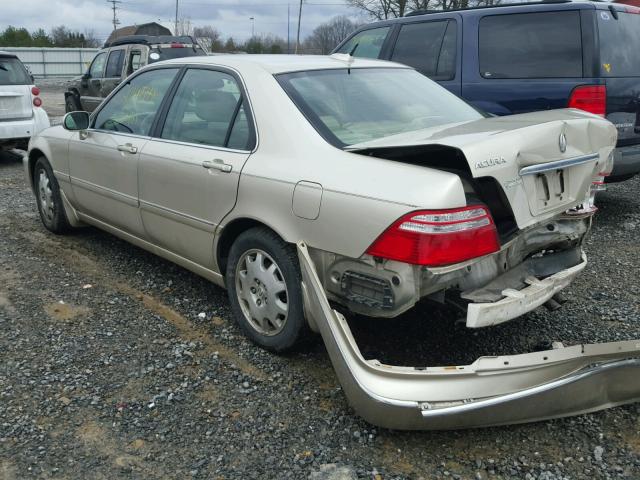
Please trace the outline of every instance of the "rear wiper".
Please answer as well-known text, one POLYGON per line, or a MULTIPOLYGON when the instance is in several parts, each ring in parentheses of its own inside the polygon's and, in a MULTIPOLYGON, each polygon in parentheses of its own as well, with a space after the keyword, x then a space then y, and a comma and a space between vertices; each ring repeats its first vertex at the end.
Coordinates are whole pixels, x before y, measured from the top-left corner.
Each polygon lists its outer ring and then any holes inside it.
POLYGON ((0 69, 4 71, 8 71, 8 70, 5 66, 1 65, 0 64, 0 69))

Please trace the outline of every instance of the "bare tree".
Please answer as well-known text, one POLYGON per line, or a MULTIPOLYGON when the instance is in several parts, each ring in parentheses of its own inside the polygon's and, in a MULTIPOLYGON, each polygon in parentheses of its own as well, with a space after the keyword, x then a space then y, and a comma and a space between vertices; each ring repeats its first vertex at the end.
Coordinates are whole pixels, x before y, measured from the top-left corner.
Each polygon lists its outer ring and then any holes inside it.
POLYGON ((84 46, 87 48, 97 48, 101 46, 102 42, 97 38, 94 30, 90 29, 85 29, 84 34, 84 46))
POLYGON ((333 50, 337 45, 353 31, 361 25, 352 21, 347 16, 338 16, 331 19, 329 22, 319 25, 306 40, 303 47, 305 52, 310 53, 326 54, 333 50))
POLYGON ((181 36, 193 35, 193 26, 190 18, 182 17, 178 19, 175 35, 181 36))
POLYGON ((207 25, 208 26, 197 27, 193 28, 193 36, 197 39, 198 43, 204 47, 207 51, 212 52, 221 51, 223 47, 221 36, 220 32, 214 27, 207 25))
POLYGON ((502 0, 347 0, 348 4, 364 12, 374 19, 381 20, 392 18, 401 17, 413 11, 422 10, 447 10, 465 8, 479 6, 487 6, 500 4, 502 0))

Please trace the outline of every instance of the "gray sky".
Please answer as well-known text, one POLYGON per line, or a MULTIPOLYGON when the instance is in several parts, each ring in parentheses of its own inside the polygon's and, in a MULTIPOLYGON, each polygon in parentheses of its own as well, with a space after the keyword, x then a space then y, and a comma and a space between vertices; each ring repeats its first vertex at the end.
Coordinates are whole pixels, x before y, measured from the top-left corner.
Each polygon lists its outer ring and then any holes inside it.
MULTIPOLYGON (((217 28, 225 37, 230 35, 239 40, 246 40, 251 34, 251 16, 255 18, 255 34, 273 33, 287 39, 287 4, 290 3, 291 23, 291 38, 294 40, 297 26, 298 0, 218 0, 179 0, 179 15, 190 19, 195 26, 211 25, 217 28)), ((106 0, 0 0, 0 30, 9 25, 26 28, 31 31, 40 27, 48 31, 54 26, 64 25, 73 30, 93 30, 100 40, 105 40, 112 28, 112 12, 106 0)), ((175 14, 175 0, 123 0, 119 5, 118 15, 121 25, 158 21, 173 30, 173 21, 175 14)), ((304 0, 301 37, 305 37, 314 27, 336 15, 347 15, 354 19, 358 19, 358 12, 346 6, 344 0, 304 0)))

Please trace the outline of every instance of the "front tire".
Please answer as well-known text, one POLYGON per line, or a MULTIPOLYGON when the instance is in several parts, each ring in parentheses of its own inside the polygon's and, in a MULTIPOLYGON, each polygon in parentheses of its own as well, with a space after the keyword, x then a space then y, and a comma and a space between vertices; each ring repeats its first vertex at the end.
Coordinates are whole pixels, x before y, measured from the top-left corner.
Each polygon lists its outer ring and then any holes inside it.
POLYGON ((276 352, 283 352, 299 346, 310 336, 310 331, 304 315, 300 270, 297 256, 294 248, 269 229, 260 226, 243 232, 235 241, 230 250, 226 272, 226 281, 231 306, 236 320, 249 339, 265 349, 276 352))
POLYGON ((74 95, 67 95, 65 99, 65 109, 66 113, 69 113, 74 111, 78 111, 82 110, 82 109, 74 95))
POLYGON ((67 218, 62 199, 58 182, 49 163, 45 157, 40 157, 36 162, 33 174, 33 183, 36 194, 36 200, 41 220, 45 227, 52 232, 57 234, 61 234, 69 231, 71 227, 67 218))

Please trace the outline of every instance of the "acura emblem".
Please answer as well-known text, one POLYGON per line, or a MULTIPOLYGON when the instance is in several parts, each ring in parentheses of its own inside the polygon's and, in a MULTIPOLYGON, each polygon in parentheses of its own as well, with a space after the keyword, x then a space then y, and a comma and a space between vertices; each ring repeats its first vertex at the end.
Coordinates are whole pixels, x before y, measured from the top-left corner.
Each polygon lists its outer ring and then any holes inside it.
POLYGON ((563 133, 561 133, 559 139, 559 147, 561 152, 563 153, 566 151, 567 145, 566 135, 563 133))

